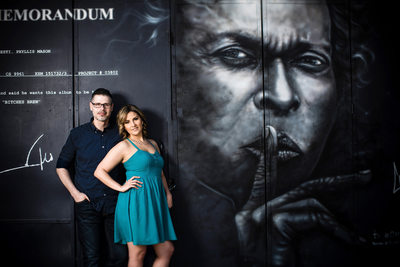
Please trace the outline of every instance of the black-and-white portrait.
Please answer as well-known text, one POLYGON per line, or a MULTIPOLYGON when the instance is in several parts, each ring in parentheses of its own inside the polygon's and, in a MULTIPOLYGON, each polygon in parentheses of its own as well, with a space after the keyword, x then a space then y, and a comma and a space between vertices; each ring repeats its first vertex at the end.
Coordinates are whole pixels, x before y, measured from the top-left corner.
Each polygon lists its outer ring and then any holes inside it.
POLYGON ((175 14, 176 68, 176 96, 179 127, 178 152, 182 206, 182 219, 186 226, 183 235, 193 242, 191 257, 198 266, 334 266, 343 262, 351 265, 361 251, 374 251, 371 226, 356 224, 364 215, 362 188, 370 188, 373 175, 372 146, 360 146, 366 137, 363 121, 368 119, 368 111, 362 111, 361 102, 356 95, 368 86, 368 67, 373 64, 374 52, 368 45, 368 30, 356 19, 362 19, 362 4, 342 1, 211 1, 178 1, 175 14))

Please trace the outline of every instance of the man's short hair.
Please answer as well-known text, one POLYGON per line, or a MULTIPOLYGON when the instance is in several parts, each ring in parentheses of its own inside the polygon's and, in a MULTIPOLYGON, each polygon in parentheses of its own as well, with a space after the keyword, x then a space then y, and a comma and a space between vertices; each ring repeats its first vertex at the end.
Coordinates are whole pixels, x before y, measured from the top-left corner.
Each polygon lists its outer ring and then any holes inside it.
POLYGON ((97 95, 105 95, 110 97, 112 101, 112 95, 109 90, 108 90, 104 88, 99 88, 95 90, 92 94, 92 100, 94 96, 97 95))

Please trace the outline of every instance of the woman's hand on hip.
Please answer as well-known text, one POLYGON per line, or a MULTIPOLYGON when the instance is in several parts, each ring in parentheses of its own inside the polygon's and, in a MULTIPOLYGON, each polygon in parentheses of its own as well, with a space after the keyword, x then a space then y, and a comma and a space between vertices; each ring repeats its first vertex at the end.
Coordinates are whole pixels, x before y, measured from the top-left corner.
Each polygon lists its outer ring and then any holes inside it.
POLYGON ((138 180, 141 177, 137 176, 133 176, 124 183, 125 184, 121 186, 121 188, 120 192, 124 192, 130 189, 131 188, 139 189, 139 187, 141 187, 142 182, 138 180))

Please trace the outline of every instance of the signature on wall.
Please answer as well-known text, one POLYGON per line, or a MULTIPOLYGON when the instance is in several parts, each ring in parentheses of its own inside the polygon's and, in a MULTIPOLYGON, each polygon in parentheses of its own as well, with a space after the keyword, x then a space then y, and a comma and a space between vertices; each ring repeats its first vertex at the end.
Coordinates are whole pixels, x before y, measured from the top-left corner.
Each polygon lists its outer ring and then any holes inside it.
POLYGON ((31 162, 31 161, 30 157, 33 150, 38 142, 44 135, 45 134, 41 134, 36 140, 30 148, 27 154, 26 160, 24 165, 0 171, 0 174, 25 168, 40 167, 41 171, 43 171, 43 168, 44 164, 53 161, 53 157, 52 153, 46 153, 42 154, 42 150, 41 147, 38 147, 39 158, 39 162, 31 162))
POLYGON ((400 176, 397 170, 397 168, 395 162, 393 162, 394 177, 394 181, 393 194, 394 194, 398 191, 400 190, 400 176))

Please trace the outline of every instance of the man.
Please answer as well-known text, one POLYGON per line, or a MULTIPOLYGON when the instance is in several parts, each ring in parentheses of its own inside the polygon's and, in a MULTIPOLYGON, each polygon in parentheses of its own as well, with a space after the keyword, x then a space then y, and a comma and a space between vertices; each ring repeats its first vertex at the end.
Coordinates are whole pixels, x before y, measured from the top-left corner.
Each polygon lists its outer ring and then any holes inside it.
MULTIPOLYGON (((117 192, 110 189, 94 177, 94 172, 98 164, 112 147, 120 141, 117 127, 109 120, 113 109, 112 95, 107 89, 99 88, 93 92, 89 105, 93 116, 91 121, 72 130, 58 158, 56 171, 60 179, 75 201, 75 211, 78 233, 82 248, 84 266, 127 266, 127 255, 126 246, 114 243, 114 212, 117 199, 117 192), (70 167, 74 167, 75 174, 72 180, 70 167), (102 250, 106 248, 106 253, 102 250)), ((115 168, 110 174, 115 179, 122 182, 123 176, 120 168, 115 168)))
MULTIPOLYGON (((335 122, 340 101, 347 98, 345 90, 349 72, 347 19, 334 17, 335 6, 328 6, 325 1, 214 1, 178 1, 176 24, 177 87, 176 92, 179 121, 178 157, 180 170, 179 193, 182 199, 177 201, 178 216, 183 214, 178 230, 185 231, 181 236, 189 236, 193 253, 184 258, 183 262, 195 259, 192 264, 201 266, 262 266, 268 261, 271 266, 293 266, 296 262, 295 244, 304 233, 325 233, 318 235, 323 239, 326 235, 352 244, 358 242, 357 236, 340 224, 332 214, 322 203, 322 198, 333 199, 335 188, 339 191, 367 182, 370 176, 368 171, 355 175, 342 175, 327 179, 312 177, 335 122)), ((336 169, 333 174, 346 174, 354 171, 348 160, 336 169)), ((348 118, 341 116, 342 122, 348 122, 348 118)), ((313 251, 313 244, 306 247, 313 251)))

